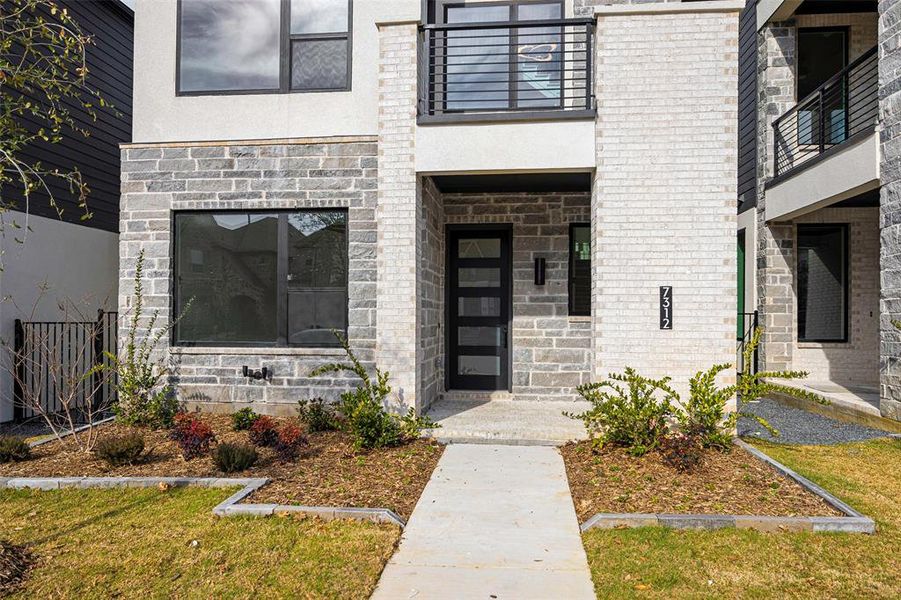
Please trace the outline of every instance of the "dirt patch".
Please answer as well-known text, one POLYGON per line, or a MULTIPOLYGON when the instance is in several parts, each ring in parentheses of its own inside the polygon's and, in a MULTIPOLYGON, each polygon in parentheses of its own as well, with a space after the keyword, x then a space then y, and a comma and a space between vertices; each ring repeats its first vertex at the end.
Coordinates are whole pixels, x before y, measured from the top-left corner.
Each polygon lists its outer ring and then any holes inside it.
MULTIPOLYGON (((269 448, 258 449, 260 457, 256 465, 244 472, 227 475, 216 470, 210 455, 185 462, 174 442, 168 440, 168 432, 143 430, 149 454, 140 464, 113 468, 94 455, 81 453, 69 442, 55 442, 34 448, 31 460, 0 465, 0 477, 118 476, 265 477, 272 479, 271 483, 254 494, 248 501, 257 502, 326 506, 388 508, 405 518, 409 517, 443 451, 443 446, 429 440, 422 440, 400 447, 368 451, 354 451, 350 436, 342 432, 308 433, 309 444, 293 462, 281 462, 269 448)), ((219 442, 249 443, 247 432, 232 432, 230 416, 202 415, 202 419, 211 425, 219 442)), ((103 435, 121 435, 134 429, 116 424, 101 425, 103 435)), ((275 419, 280 423, 291 421, 300 425, 297 419, 275 419)))
POLYGON ((653 452, 639 458, 630 456, 621 448, 594 449, 590 442, 579 442, 561 447, 577 514, 581 522, 598 513, 734 514, 776 516, 843 516, 840 512, 798 485, 775 472, 738 447, 727 453, 706 451, 696 469, 688 473, 680 472, 664 463, 659 452, 653 452))
POLYGON ((21 586, 29 569, 33 563, 33 556, 25 547, 15 545, 0 539, 0 598, 10 594, 21 586))

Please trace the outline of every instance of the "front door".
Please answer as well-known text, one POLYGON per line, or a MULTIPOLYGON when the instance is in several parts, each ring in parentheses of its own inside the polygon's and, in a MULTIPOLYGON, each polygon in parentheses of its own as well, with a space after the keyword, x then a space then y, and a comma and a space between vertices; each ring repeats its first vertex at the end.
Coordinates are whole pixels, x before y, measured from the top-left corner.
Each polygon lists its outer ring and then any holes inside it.
POLYGON ((511 309, 511 228, 495 226, 448 226, 447 311, 448 389, 465 390, 508 390, 510 386, 509 376, 510 354, 509 341, 511 309))

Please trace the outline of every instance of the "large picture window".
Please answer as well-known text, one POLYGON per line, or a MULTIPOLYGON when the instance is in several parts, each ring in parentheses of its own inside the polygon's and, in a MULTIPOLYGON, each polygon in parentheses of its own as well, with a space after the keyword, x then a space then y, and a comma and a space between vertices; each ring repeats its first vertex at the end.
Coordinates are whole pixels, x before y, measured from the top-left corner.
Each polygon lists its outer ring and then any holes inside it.
POLYGON ((299 91, 330 91, 350 89, 352 0, 179 0, 177 90, 181 94, 236 93, 269 93, 299 91))
POLYGON ((573 316, 591 316, 591 269, 590 224, 571 224, 570 228, 569 251, 569 314, 573 316))
POLYGON ((346 211, 303 211, 299 212, 188 212, 175 214, 175 314, 180 314, 193 298, 193 303, 175 329, 175 345, 226 346, 293 346, 322 347, 338 345, 331 330, 346 331, 348 264, 346 211))
POLYGON ((798 248, 797 267, 797 296, 798 340, 804 342, 846 342, 848 335, 848 264, 847 227, 843 225, 799 225, 797 231, 798 248))

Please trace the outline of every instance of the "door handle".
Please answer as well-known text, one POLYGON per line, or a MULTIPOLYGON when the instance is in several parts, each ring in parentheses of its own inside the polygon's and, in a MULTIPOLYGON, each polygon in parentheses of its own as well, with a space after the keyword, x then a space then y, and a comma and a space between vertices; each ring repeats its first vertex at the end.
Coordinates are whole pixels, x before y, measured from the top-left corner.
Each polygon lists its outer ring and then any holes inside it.
POLYGON ((508 326, 504 325, 503 327, 502 325, 503 348, 508 348, 508 326))

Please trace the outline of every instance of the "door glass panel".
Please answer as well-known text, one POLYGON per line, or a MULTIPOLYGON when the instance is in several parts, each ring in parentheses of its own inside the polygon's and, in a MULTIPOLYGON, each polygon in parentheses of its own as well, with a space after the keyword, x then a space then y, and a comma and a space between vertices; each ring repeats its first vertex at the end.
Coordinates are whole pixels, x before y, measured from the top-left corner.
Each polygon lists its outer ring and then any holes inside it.
POLYGON ((492 297, 484 297, 478 298, 468 297, 458 298, 458 315, 462 317, 495 317, 500 316, 500 298, 492 297))
POLYGON ((458 357, 458 375, 475 375, 496 376, 500 376, 500 358, 497 356, 472 356, 462 355, 458 357))
POLYGON ((460 239, 458 243, 458 258, 500 258, 500 239, 483 238, 481 239, 460 239))
POLYGON ((482 268, 466 267, 458 269, 458 283, 459 287, 468 288, 478 287, 495 288, 500 287, 501 281, 500 268, 482 268))
POLYGON ((502 331, 500 327, 458 327, 458 346, 502 346, 502 331))
MULTIPOLYGON (((516 39, 517 74, 516 85, 518 106, 531 108, 558 107, 561 102, 563 64, 565 59, 562 30, 558 25, 549 27, 520 27, 516 39)), ((558 19, 562 17, 561 13, 562 7, 558 2, 547 4, 528 4, 518 6, 518 17, 520 21, 558 19)))
MULTIPOLYGON (((481 110, 497 108, 506 108, 509 104, 509 63, 508 58, 510 34, 509 29, 455 30, 447 32, 446 45, 447 71, 445 81, 446 110, 481 110)), ((450 24, 457 23, 507 22, 510 17, 510 6, 461 6, 447 8, 446 22, 450 24)))

